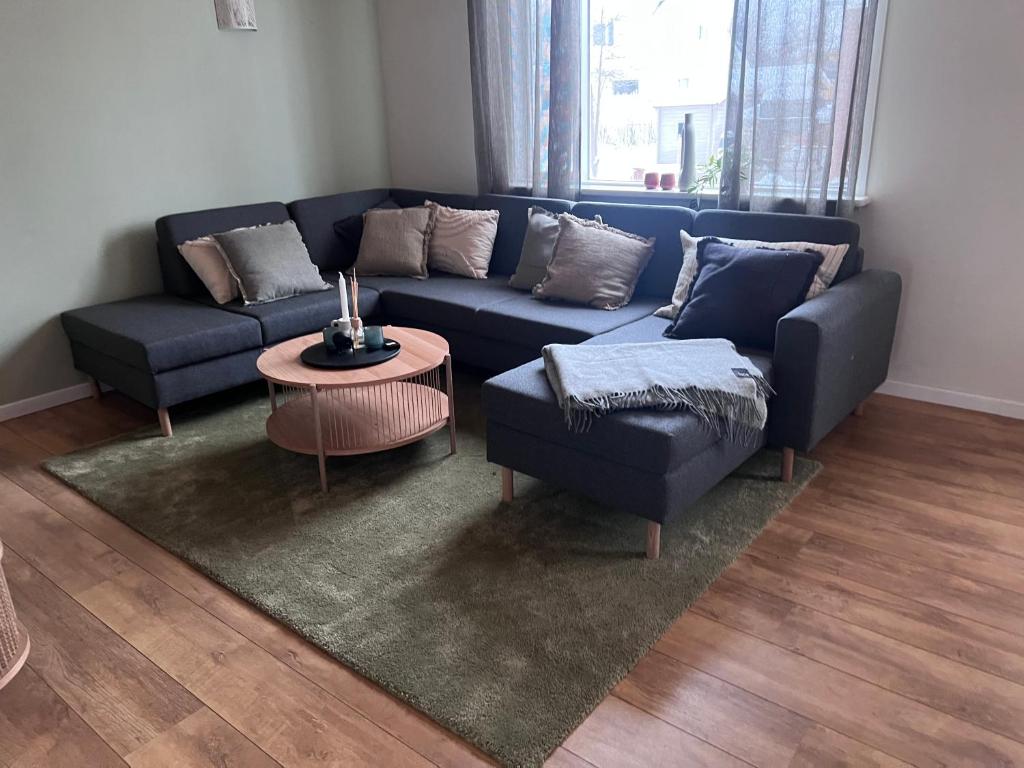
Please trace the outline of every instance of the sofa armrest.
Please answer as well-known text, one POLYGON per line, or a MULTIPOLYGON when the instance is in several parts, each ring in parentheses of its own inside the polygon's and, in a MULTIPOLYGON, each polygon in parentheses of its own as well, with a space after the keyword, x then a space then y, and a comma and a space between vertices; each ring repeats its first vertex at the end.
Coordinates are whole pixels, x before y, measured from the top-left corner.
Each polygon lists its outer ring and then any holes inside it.
POLYGON ((769 419, 769 441, 774 445, 804 451, 811 449, 886 379, 901 293, 901 278, 896 272, 868 269, 838 284, 784 316, 777 324, 774 356, 773 385, 777 393, 771 403, 769 419))

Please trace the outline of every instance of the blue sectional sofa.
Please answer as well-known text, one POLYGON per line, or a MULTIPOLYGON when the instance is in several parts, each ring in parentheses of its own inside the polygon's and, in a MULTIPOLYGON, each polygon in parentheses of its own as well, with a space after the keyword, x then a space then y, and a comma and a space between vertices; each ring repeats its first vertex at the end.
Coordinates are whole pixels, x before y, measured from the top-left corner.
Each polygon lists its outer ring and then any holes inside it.
POLYGON ((791 470, 793 452, 810 450, 886 378, 901 290, 898 274, 876 270, 863 271, 858 224, 837 218, 585 202, 494 195, 466 196, 401 189, 373 189, 281 203, 274 202, 169 215, 156 221, 157 246, 165 293, 67 311, 61 316, 78 369, 159 411, 166 435, 170 433, 169 406, 259 379, 254 361, 265 347, 324 328, 338 314, 337 293, 326 291, 255 306, 216 305, 177 251, 178 244, 192 238, 237 227, 294 220, 315 263, 331 283, 350 264, 334 231, 334 223, 391 198, 402 206, 419 205, 428 198, 453 207, 500 210, 498 232, 488 278, 482 281, 434 273, 428 280, 371 276, 360 279, 361 312, 368 320, 425 328, 447 338, 454 360, 499 372, 483 386, 489 459, 503 466, 506 496, 511 493, 513 469, 580 491, 651 520, 655 554, 660 523, 681 511, 761 446, 738 446, 712 437, 689 412, 624 412, 601 418, 584 436, 568 433, 544 375, 539 353, 546 343, 606 343, 659 340, 668 321, 651 316, 671 295, 682 260, 678 232, 772 241, 798 240, 851 246, 832 287, 778 321, 773 350, 743 350, 769 377, 777 393, 769 405, 769 422, 762 441, 783 449, 783 477, 791 470), (531 205, 588 218, 598 214, 609 225, 657 239, 654 253, 628 306, 612 311, 538 301, 506 284, 518 261, 531 205))

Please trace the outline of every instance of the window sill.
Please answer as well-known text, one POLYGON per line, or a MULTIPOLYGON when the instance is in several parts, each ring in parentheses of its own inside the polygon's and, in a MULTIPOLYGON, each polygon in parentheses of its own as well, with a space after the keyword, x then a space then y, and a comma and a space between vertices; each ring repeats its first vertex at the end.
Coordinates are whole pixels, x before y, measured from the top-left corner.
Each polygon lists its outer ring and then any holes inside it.
MULTIPOLYGON (((641 185, 605 183, 591 183, 581 184, 581 195, 586 198, 611 201, 617 199, 643 199, 652 202, 672 203, 684 206, 697 202, 695 195, 677 190, 647 189, 641 185)), ((716 207, 718 195, 711 193, 701 193, 700 198, 701 207, 716 207)), ((854 208, 866 207, 872 200, 867 194, 854 198, 854 208)), ((830 202, 834 203, 836 199, 830 198, 830 202)))
MULTIPOLYGON (((659 188, 649 189, 641 185, 604 183, 583 183, 580 190, 584 194, 599 195, 609 197, 637 197, 641 196, 662 199, 693 200, 695 195, 674 189, 670 190, 664 190, 659 188)), ((700 195, 702 200, 709 200, 717 199, 717 194, 705 194, 700 195)))

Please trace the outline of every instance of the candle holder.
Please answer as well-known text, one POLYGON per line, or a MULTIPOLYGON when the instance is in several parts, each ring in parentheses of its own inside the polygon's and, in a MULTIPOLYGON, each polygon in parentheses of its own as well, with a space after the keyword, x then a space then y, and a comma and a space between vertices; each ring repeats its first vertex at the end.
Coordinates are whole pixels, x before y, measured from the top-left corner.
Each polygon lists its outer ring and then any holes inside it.
POLYGON ((354 352, 352 338, 350 323, 345 320, 343 324, 339 321, 333 321, 332 325, 323 329, 324 346, 332 352, 341 354, 346 352, 350 353, 354 352))
MULTIPOLYGON (((332 321, 332 325, 337 327, 339 323, 345 323, 348 328, 351 319, 347 289, 347 281, 343 272, 338 272, 338 279, 339 302, 341 310, 341 316, 339 319, 332 321)), ((356 311, 351 314, 359 314, 356 311)))
POLYGON ((363 343, 368 351, 375 351, 384 347, 385 341, 383 331, 383 327, 378 325, 363 326, 363 343))
POLYGON ((361 318, 357 316, 352 316, 350 321, 351 329, 351 335, 353 349, 361 349, 364 345, 364 328, 361 318))

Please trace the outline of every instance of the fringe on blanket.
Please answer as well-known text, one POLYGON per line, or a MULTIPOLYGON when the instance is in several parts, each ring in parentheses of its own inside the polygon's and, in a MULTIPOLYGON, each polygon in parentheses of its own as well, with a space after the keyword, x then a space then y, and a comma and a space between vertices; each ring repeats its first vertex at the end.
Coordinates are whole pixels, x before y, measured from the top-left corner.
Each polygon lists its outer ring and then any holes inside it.
MULTIPOLYGON (((661 411, 689 409, 700 417, 704 427, 719 437, 730 441, 748 445, 755 444, 763 430, 755 425, 761 422, 762 416, 756 399, 718 390, 710 390, 693 387, 673 388, 656 386, 647 389, 629 392, 619 392, 587 399, 570 396, 566 397, 563 408, 569 430, 579 433, 589 430, 595 418, 619 410, 637 408, 650 408, 661 411)), ((752 374, 748 376, 756 385, 758 395, 765 399, 776 394, 762 374, 752 374)))

